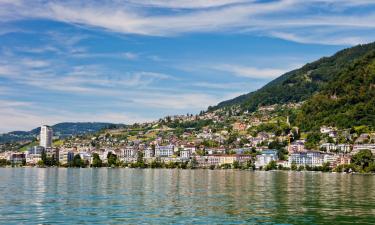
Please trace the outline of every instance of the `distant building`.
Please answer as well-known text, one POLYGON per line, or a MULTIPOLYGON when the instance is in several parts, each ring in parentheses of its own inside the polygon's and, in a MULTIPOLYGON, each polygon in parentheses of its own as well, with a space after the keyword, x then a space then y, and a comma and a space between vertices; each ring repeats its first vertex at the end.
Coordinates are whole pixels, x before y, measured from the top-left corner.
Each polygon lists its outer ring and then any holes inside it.
POLYGON ((132 162, 137 160, 138 154, 138 150, 133 146, 127 146, 123 151, 123 160, 126 162, 132 162))
POLYGON ((81 158, 84 162, 88 162, 90 165, 92 162, 92 154, 88 152, 80 152, 79 154, 81 158))
POLYGON ((44 126, 41 126, 40 137, 40 146, 47 148, 52 147, 52 145, 53 131, 51 127, 46 125, 42 125, 44 126))
POLYGON ((232 125, 233 127, 233 129, 238 131, 242 131, 246 130, 247 126, 245 123, 236 122, 232 125))
POLYGON ((153 158, 155 155, 155 151, 150 147, 149 147, 145 149, 144 152, 144 158, 149 159, 149 158, 153 158))
POLYGON ((155 157, 171 157, 174 153, 174 145, 161 146, 157 145, 155 148, 155 157))
POLYGON ((304 141, 300 140, 298 140, 294 142, 288 146, 288 150, 289 154, 294 153, 302 152, 306 150, 305 149, 304 141))
POLYGON ((191 156, 192 153, 190 149, 182 149, 180 152, 180 158, 184 160, 188 160, 191 156))
POLYGON ((320 146, 321 149, 326 151, 329 152, 335 152, 337 150, 337 146, 335 144, 331 143, 325 143, 320 146))
POLYGON ((338 144, 337 146, 337 150, 342 153, 349 153, 351 150, 351 145, 347 144, 338 144))
POLYGON ((45 148, 41 146, 35 146, 28 148, 28 154, 32 155, 30 154, 37 155, 35 154, 41 155, 45 148))
POLYGON ((333 131, 335 131, 335 129, 331 127, 323 126, 320 128, 320 132, 323 134, 327 134, 333 131))
POLYGON ((52 159, 58 160, 59 158, 59 149, 57 148, 47 147, 49 148, 45 148, 44 152, 46 153, 46 156, 52 159))
POLYGON ((22 164, 26 159, 25 155, 24 153, 14 152, 15 153, 11 153, 9 160, 12 164, 22 164))
POLYGON ((278 159, 277 150, 265 150, 263 151, 262 151, 261 155, 257 155, 255 164, 256 168, 259 168, 265 166, 271 162, 272 161, 277 161, 278 159))
POLYGON ((295 164, 298 166, 308 166, 312 167, 317 166, 322 166, 323 162, 323 158, 321 153, 317 152, 310 151, 308 152, 304 152, 292 153, 289 157, 289 163, 290 165, 295 164))
POLYGON ((65 165, 69 164, 72 160, 73 161, 74 156, 74 152, 72 151, 63 151, 59 153, 59 162, 61 165, 65 165))
POLYGON ((351 153, 353 155, 361 151, 362 150, 370 150, 375 156, 375 144, 355 144, 354 146, 353 144, 353 149, 351 153))

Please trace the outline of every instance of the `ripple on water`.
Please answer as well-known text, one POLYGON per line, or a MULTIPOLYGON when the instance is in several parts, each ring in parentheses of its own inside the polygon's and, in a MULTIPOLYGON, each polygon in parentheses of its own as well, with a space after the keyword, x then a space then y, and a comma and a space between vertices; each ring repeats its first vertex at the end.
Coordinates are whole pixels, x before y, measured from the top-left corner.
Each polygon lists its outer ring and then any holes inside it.
POLYGON ((261 223, 300 224, 375 223, 375 176, 367 176, 340 174, 285 172, 259 172, 224 170, 187 170, 147 169, 143 170, 133 169, 66 169, 50 168, 46 169, 30 168, 0 169, 0 224, 30 223, 35 224, 58 223, 78 223, 99 224, 112 223, 116 224, 130 223, 137 224, 141 223, 150 224, 166 223, 177 224, 255 224, 261 223))

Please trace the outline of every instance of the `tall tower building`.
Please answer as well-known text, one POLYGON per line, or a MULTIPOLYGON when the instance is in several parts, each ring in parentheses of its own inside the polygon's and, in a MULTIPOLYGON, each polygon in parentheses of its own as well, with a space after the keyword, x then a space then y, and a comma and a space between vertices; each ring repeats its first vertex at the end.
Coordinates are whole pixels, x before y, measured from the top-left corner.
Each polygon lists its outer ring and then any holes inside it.
POLYGON ((53 131, 51 127, 47 125, 43 125, 41 126, 40 137, 40 146, 47 148, 52 147, 52 143, 53 131))

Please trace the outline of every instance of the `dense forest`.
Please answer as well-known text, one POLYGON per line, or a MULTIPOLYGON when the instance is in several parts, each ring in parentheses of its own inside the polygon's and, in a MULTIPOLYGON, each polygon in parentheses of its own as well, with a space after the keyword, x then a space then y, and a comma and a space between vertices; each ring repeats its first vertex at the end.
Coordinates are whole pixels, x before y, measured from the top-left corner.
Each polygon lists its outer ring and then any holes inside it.
POLYGON ((354 126, 365 125, 375 128, 375 49, 366 55, 351 63, 343 67, 337 75, 336 73, 334 79, 327 84, 321 91, 310 99, 302 106, 301 111, 297 117, 297 123, 303 130, 307 130, 316 128, 321 124, 336 126, 342 128, 350 128, 354 126))

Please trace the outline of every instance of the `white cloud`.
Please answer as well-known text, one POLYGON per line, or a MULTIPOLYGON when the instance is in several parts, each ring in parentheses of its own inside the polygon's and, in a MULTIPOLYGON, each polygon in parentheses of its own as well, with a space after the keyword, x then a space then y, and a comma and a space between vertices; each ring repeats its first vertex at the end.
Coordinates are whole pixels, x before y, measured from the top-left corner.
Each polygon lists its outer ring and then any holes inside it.
POLYGON ((126 52, 124 54, 123 52, 123 56, 127 59, 132 60, 134 60, 138 58, 138 54, 130 52, 126 52))
MULTIPOLYGON (((43 124, 48 124, 53 125, 57 123, 64 122, 106 122, 117 123, 132 124, 136 122, 143 122, 155 120, 157 118, 143 117, 138 114, 130 113, 125 111, 122 113, 93 113, 71 112, 62 112, 57 110, 53 112, 47 114, 42 111, 38 110, 28 109, 22 109, 17 106, 25 106, 30 105, 29 103, 17 102, 11 102, 7 101, 5 105, 0 108, 0 118, 1 124, 0 129, 0 133, 3 133, 18 130, 30 130, 39 126, 43 124)), ((0 101, 0 105, 4 103, 4 101, 0 101)))
POLYGON ((250 0, 193 0, 195 1, 189 0, 181 0, 177 1, 173 0, 155 0, 149 1, 151 0, 127 0, 130 2, 137 5, 153 7, 168 8, 179 8, 177 9, 183 8, 187 9, 204 8, 217 7, 234 4, 245 3, 254 2, 250 0))
POLYGON ((223 64, 221 65, 215 65, 210 68, 212 69, 227 72, 236 76, 243 77, 259 79, 268 79, 277 77, 283 74, 289 70, 287 69, 266 68, 245 67, 247 66, 237 65, 223 64))
POLYGON ((21 62, 21 63, 30 68, 41 68, 49 66, 51 64, 48 61, 42 60, 27 59, 23 59, 21 62))
MULTIPOLYGON (((91 27, 95 27, 122 33, 163 36, 170 36, 192 32, 249 32, 256 35, 264 35, 305 43, 310 43, 348 45, 373 38, 374 32, 365 32, 353 34, 347 33, 335 42, 337 30, 344 28, 348 31, 356 31, 352 28, 373 29, 375 16, 371 10, 358 10, 358 13, 347 14, 348 10, 354 7, 363 8, 370 5, 374 5, 375 1, 357 0, 308 0, 304 1, 296 0, 283 0, 266 2, 238 0, 204 0, 190 1, 186 0, 176 1, 168 0, 164 1, 158 0, 153 1, 143 0, 128 0, 127 2, 111 0, 105 4, 92 2, 80 2, 69 0, 64 2, 52 1, 47 3, 37 0, 19 1, 23 4, 10 4, 8 0, 0 4, 4 7, 0 12, 0 21, 28 18, 43 18, 91 27), (163 9, 167 12, 162 14, 153 12, 152 7, 158 7, 163 9), (318 31, 323 27, 327 27, 327 31, 322 33, 318 31), (313 10, 317 8, 321 10, 313 10)), ((135 55, 124 55, 130 59, 134 59, 135 55)))

